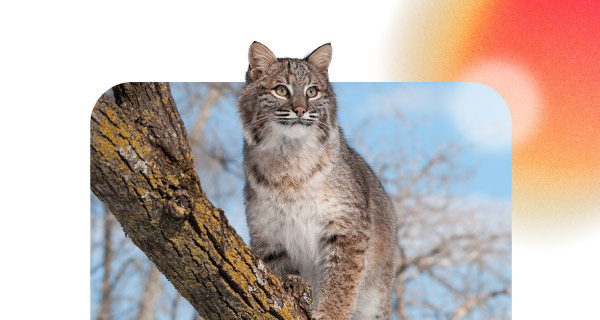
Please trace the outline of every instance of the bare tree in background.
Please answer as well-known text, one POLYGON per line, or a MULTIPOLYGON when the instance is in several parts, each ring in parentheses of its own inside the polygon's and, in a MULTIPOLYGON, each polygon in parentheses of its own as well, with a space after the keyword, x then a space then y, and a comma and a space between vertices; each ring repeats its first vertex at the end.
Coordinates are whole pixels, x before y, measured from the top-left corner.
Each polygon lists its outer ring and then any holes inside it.
POLYGON ((91 247, 92 264, 91 269, 92 293, 94 289, 94 282, 100 285, 99 301, 92 300, 92 312, 95 304, 98 306, 95 312, 98 320, 135 318, 135 311, 132 307, 137 296, 142 297, 140 288, 136 295, 137 280, 145 275, 144 269, 150 265, 148 259, 139 253, 139 249, 133 245, 129 239, 125 238, 122 228, 118 224, 112 214, 92 195, 91 222, 91 234, 92 238, 91 247))
MULTIPOLYGON (((419 120, 408 120, 402 113, 402 106, 394 106, 392 115, 402 126, 402 132, 392 133, 390 137, 397 140, 390 144, 400 148, 385 148, 384 152, 375 150, 360 134, 355 139, 361 151, 365 154, 391 197, 398 215, 398 260, 394 290, 394 314, 399 319, 510 319, 510 303, 505 300, 511 297, 511 243, 510 206, 505 203, 492 203, 453 192, 451 186, 467 182, 473 176, 475 168, 464 164, 460 159, 465 148, 452 143, 440 143, 435 151, 426 151, 418 146, 418 140, 414 130, 422 125, 419 120)), ((359 132, 368 131, 370 125, 377 126, 380 115, 375 114, 361 123, 359 132)))
POLYGON ((396 311, 399 319, 423 318, 448 319, 505 319, 510 317, 506 302, 493 300, 500 297, 511 297, 510 252, 510 223, 506 217, 510 212, 507 206, 498 207, 471 199, 441 192, 447 183, 456 183, 461 178, 453 174, 462 170, 452 163, 454 151, 451 147, 433 155, 404 183, 397 181, 399 193, 392 196, 395 206, 400 218, 398 251, 399 255, 395 286, 396 302, 396 311))
MULTIPOLYGON (((397 149, 373 150, 358 133, 353 141, 383 182, 394 203, 400 221, 398 250, 399 256, 394 295, 395 318, 400 319, 510 319, 510 303, 505 302, 511 295, 510 252, 510 208, 498 208, 493 205, 475 201, 450 192, 450 185, 464 182, 471 178, 474 168, 465 168, 459 161, 462 149, 452 144, 441 145, 436 152, 428 153, 422 150, 406 150, 411 144, 410 129, 420 125, 398 111, 394 115, 406 130, 403 140, 393 142, 397 149)), ((193 319, 197 314, 165 278, 152 273, 154 267, 144 255, 132 245, 114 219, 98 205, 92 212, 92 281, 96 281, 100 300, 92 301, 98 319, 193 319)), ((236 123, 235 101, 242 84, 214 83, 184 83, 171 85, 187 128, 198 174, 202 180, 203 188, 219 206, 228 201, 239 201, 243 179, 240 151, 233 139, 241 139, 240 133, 223 125, 236 123)), ((356 132, 364 131, 364 126, 377 124, 377 116, 365 120, 356 132)))
POLYGON ((241 157, 241 150, 238 146, 241 142, 241 129, 235 126, 239 121, 234 107, 242 87, 241 83, 177 83, 172 86, 173 95, 177 98, 181 116, 187 127, 197 171, 211 199, 222 207, 225 202, 232 200, 232 195, 239 193, 238 189, 244 178, 241 157), (231 143, 239 138, 240 143, 231 143))
POLYGON ((100 309, 98 313, 98 320, 107 320, 111 319, 110 310, 111 310, 112 294, 112 287, 111 283, 113 254, 112 240, 113 226, 112 227, 114 218, 104 209, 103 216, 103 232, 104 230, 103 249, 104 253, 103 262, 104 273, 102 279, 102 293, 100 305, 100 309))
POLYGON ((158 296, 161 290, 161 285, 160 281, 161 277, 160 271, 152 264, 150 264, 149 269, 147 273, 146 282, 143 291, 142 297, 139 304, 139 310, 136 317, 136 320, 151 320, 155 318, 156 310, 156 304, 158 296))

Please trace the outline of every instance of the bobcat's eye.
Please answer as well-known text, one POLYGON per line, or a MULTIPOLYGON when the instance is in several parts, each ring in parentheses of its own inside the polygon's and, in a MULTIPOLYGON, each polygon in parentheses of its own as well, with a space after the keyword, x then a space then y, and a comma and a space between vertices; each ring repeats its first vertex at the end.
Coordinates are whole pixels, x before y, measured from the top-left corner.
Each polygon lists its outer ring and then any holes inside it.
POLYGON ((278 85, 275 90, 278 95, 283 96, 287 96, 288 92, 288 88, 283 85, 278 85))
POLYGON ((316 87, 312 86, 307 89, 306 94, 309 98, 315 97, 317 95, 317 91, 318 92, 316 87))

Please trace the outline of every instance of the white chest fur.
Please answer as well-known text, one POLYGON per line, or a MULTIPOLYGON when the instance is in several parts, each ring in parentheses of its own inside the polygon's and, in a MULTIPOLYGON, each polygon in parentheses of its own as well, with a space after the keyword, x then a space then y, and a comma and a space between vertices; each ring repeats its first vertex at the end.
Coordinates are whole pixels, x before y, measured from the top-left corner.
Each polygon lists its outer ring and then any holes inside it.
POLYGON ((323 206, 322 196, 316 192, 302 192, 294 202, 282 202, 280 192, 275 190, 257 190, 257 197, 252 207, 247 208, 254 212, 250 228, 258 230, 269 243, 281 245, 287 252, 293 264, 305 280, 313 284, 315 280, 317 262, 319 258, 319 242, 322 236, 324 228, 327 222, 327 208, 323 206))
POLYGON ((255 166, 260 174, 274 181, 278 181, 281 185, 260 183, 253 174, 249 174, 248 182, 256 194, 252 201, 246 203, 248 213, 252 218, 248 220, 249 226, 253 233, 259 233, 264 240, 275 247, 281 246, 288 254, 294 267, 299 271, 303 279, 315 286, 320 249, 319 245, 328 221, 335 215, 335 197, 331 197, 328 191, 327 182, 332 169, 330 164, 331 156, 325 156, 328 160, 322 162, 324 147, 318 144, 318 138, 310 133, 302 139, 292 138, 275 130, 261 146, 255 148, 250 156, 255 166), (302 181, 291 187, 281 183, 287 179, 302 181), (321 161, 322 165, 316 170, 314 164, 321 161))

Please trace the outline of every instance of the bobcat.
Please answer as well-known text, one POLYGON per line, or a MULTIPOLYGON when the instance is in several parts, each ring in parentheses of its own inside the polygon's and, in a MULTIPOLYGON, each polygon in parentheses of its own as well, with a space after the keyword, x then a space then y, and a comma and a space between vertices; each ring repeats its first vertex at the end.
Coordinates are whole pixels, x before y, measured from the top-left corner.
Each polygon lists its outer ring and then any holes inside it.
POLYGON ((239 98, 238 109, 242 120, 244 137, 244 165, 246 180, 244 191, 247 218, 253 251, 283 280, 289 274, 298 275, 312 285, 315 298, 312 319, 389 319, 391 311, 391 289, 394 273, 395 216, 391 202, 374 173, 358 153, 348 146, 337 121, 337 105, 335 95, 328 80, 328 69, 332 54, 331 44, 322 45, 304 59, 278 58, 264 45, 255 41, 249 48, 249 68, 246 75, 246 85, 239 98))

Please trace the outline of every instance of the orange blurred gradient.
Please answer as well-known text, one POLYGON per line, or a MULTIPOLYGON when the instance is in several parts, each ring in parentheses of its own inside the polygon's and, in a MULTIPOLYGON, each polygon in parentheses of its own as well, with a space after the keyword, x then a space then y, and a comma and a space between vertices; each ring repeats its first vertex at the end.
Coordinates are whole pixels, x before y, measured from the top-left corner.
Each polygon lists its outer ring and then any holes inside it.
POLYGON ((513 227, 541 231, 582 225, 600 216, 600 3, 596 1, 527 2, 521 1, 468 1, 407 3, 399 17, 392 40, 393 46, 388 59, 392 67, 386 71, 392 81, 472 81, 485 84, 496 90, 505 100, 510 109, 513 122, 513 227))

